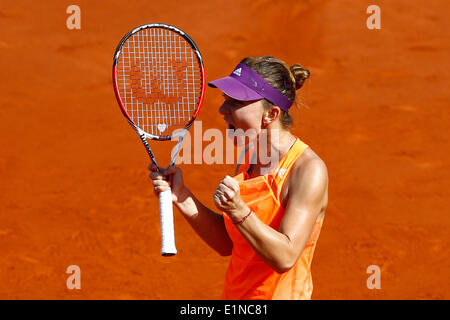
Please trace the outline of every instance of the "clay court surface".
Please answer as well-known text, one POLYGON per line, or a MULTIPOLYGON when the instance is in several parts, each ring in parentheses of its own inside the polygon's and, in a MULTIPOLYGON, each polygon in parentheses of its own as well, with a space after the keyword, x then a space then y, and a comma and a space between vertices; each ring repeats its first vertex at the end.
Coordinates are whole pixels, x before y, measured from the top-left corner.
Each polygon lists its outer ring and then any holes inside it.
MULTIPOLYGON (((158 204, 153 194, 147 168, 149 160, 138 138, 119 112, 111 82, 112 55, 120 38, 133 27, 150 22, 165 22, 182 28, 195 40, 204 56, 207 81, 229 74, 242 57, 248 56, 273 55, 292 64, 298 62, 309 68, 312 75, 300 92, 303 108, 293 113, 296 125, 294 132, 315 150, 327 164, 330 178, 329 205, 312 266, 314 285, 313 299, 449 299, 450 229, 449 53, 450 27, 447 15, 450 5, 449 1, 321 1, 317 0, 191 1, 63 1, 11 1, 0 6, 0 129, 0 299, 220 299, 228 258, 219 257, 196 236, 179 213, 175 212, 176 242, 180 254, 171 258, 161 258, 158 204), (381 31, 366 28, 366 8, 371 3, 381 7, 381 31), (81 290, 67 290, 65 268, 77 264, 81 269, 81 290), (81 30, 68 30, 66 9, 72 3, 81 7, 81 30), (381 271, 381 290, 369 290, 366 285, 369 265, 378 265, 381 271)), ((233 165, 199 165, 182 165, 186 183, 200 199, 212 207, 212 195, 223 176, 233 173, 233 165)), ((199 116, 204 128, 226 128, 217 112, 222 100, 220 93, 208 88, 203 108, 199 116)), ((163 156, 171 148, 157 147, 163 156)))

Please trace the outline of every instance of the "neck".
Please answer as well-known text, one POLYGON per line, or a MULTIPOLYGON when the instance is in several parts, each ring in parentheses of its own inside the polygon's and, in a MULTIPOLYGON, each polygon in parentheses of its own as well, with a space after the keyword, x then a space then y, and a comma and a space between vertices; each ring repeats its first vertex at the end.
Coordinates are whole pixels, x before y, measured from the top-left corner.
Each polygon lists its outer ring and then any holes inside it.
POLYGON ((258 138, 258 151, 256 156, 257 164, 258 168, 266 168, 269 170, 277 165, 283 156, 287 153, 294 142, 296 138, 287 130, 278 128, 269 128, 262 130, 258 138))

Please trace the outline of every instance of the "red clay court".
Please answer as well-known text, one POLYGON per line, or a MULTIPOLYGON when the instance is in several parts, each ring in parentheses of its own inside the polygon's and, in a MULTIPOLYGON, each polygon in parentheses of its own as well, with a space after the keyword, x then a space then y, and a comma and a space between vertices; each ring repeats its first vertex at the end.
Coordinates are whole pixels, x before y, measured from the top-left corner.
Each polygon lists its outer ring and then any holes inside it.
MULTIPOLYGON (((123 118, 115 100, 111 79, 112 58, 117 43, 131 28, 145 23, 160 22, 172 24, 187 32, 195 41, 203 54, 208 82, 229 73, 244 56, 273 55, 291 64, 298 62, 311 70, 311 76, 300 91, 303 107, 294 113, 296 134, 319 154, 328 166, 330 179, 329 204, 312 267, 314 286, 313 299, 449 299, 450 169, 449 113, 450 27, 446 14, 450 9, 449 1, 376 1, 381 10, 381 30, 369 30, 366 26, 368 1, 283 0, 223 1, 131 1, 75 1, 81 9, 81 30, 67 30, 66 25, 68 2, 52 1, 42 5, 29 0, 12 2, 0 9, 0 65, 2 72, 0 106, 1 133, 0 138, 0 293, 1 299, 219 299, 228 259, 220 257, 205 245, 176 211, 175 226, 178 255, 171 258, 161 258, 158 207, 146 169, 149 161, 140 141, 123 118), (65 269, 70 265, 81 266, 82 290, 67 290, 65 269), (378 265, 381 270, 381 290, 369 290, 366 285, 369 265, 378 265)), ((233 165, 192 165, 183 173, 186 183, 202 201, 213 207, 212 194, 223 176, 233 173, 233 165)), ((217 113, 222 99, 219 93, 208 88, 200 117, 204 129, 226 127, 217 113)))

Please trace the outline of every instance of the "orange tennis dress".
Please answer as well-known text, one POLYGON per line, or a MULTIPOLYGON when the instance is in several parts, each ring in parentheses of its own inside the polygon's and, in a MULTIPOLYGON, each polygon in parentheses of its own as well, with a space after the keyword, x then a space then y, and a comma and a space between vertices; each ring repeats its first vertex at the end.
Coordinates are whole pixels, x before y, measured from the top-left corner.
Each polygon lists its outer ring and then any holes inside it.
MULTIPOLYGON (((222 299, 250 300, 257 299, 269 300, 274 299, 289 300, 310 299, 313 288, 310 267, 323 220, 316 222, 309 240, 297 262, 291 269, 284 273, 280 274, 275 271, 259 258, 254 250, 237 229, 228 216, 223 213, 226 229, 233 243, 233 248, 230 262, 227 271, 222 299)), ((264 175, 249 179, 247 172, 249 168, 248 164, 240 166, 238 175, 233 178, 239 181, 241 198, 254 212, 260 220, 278 231, 284 214, 284 209, 281 204, 280 196, 284 182, 295 162, 308 146, 297 138, 292 147, 270 174, 264 175)))

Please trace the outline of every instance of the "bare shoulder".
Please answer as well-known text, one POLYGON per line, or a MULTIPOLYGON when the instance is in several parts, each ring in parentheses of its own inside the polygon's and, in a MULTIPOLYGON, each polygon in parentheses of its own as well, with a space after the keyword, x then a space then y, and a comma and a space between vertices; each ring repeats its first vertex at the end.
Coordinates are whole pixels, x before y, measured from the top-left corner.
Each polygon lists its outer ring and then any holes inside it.
POLYGON ((302 154, 296 161, 292 168, 289 181, 289 187, 294 188, 298 187, 303 183, 307 183, 309 186, 311 182, 314 182, 310 180, 320 180, 316 182, 328 183, 328 172, 327 167, 324 161, 310 148, 307 148, 302 154))
POLYGON ((302 178, 313 178, 328 181, 328 171, 325 163, 311 148, 307 148, 303 153, 296 161, 292 169, 291 175, 293 179, 289 182, 296 184, 296 182, 301 182, 302 178))
POLYGON ((296 161, 289 175, 288 180, 283 189, 285 189, 282 194, 285 201, 284 202, 290 198, 293 202, 316 202, 324 211, 328 202, 328 171, 325 162, 312 150, 308 147, 296 161))

